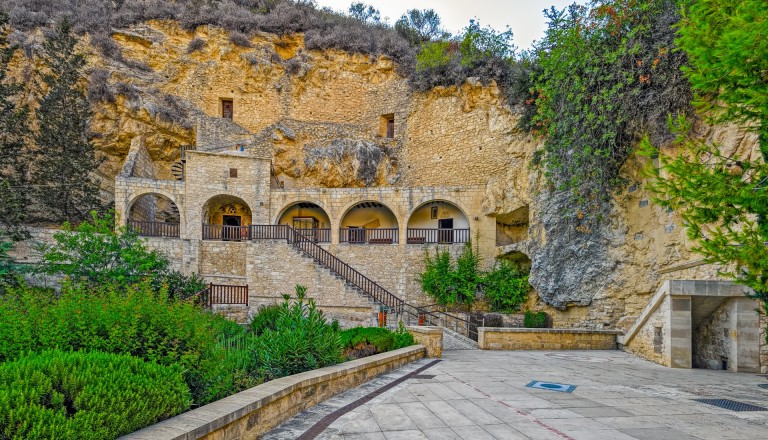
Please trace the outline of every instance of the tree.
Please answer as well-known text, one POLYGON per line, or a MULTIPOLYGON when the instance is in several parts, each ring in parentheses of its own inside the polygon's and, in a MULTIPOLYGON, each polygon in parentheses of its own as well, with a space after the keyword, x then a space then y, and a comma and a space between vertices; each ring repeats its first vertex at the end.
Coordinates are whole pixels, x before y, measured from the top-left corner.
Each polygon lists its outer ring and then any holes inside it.
POLYGON ((736 123, 758 134, 760 158, 751 158, 747 152, 740 156, 726 156, 719 147, 687 136, 691 124, 681 116, 676 122, 678 138, 675 144, 677 154, 669 155, 646 139, 643 143, 644 155, 658 157, 660 168, 649 166, 651 188, 656 194, 655 201, 662 206, 677 210, 688 225, 687 233, 696 243, 695 251, 703 255, 707 262, 722 264, 735 280, 751 288, 768 312, 768 142, 768 44, 764 38, 768 15, 768 3, 760 0, 747 0, 736 2, 721 2, 714 0, 701 0, 692 4, 680 24, 678 46, 688 54, 690 65, 685 71, 696 94, 695 102, 703 117, 712 123, 736 123))
POLYGON ((65 18, 48 37, 43 45, 42 57, 48 71, 42 78, 44 94, 39 100, 36 114, 39 128, 35 138, 38 156, 34 177, 37 188, 38 200, 44 216, 49 220, 75 222, 89 218, 90 210, 100 210, 99 186, 93 175, 101 162, 95 155, 95 150, 90 138, 89 124, 92 113, 85 94, 82 73, 86 61, 84 55, 76 50, 77 38, 72 34, 69 22, 65 18))
POLYGON ((68 223, 64 223, 62 230, 53 235, 54 244, 47 248, 43 255, 43 270, 50 274, 63 274, 76 284, 93 287, 106 286, 125 287, 148 281, 156 291, 164 287, 171 298, 183 299, 205 288, 204 282, 195 275, 186 276, 170 269, 170 261, 157 250, 150 250, 131 228, 122 227, 115 229, 112 215, 99 216, 94 210, 91 214, 91 221, 83 221, 75 229, 68 223))
POLYGON ((379 23, 381 18, 379 10, 370 5, 361 2, 357 2, 351 4, 348 10, 350 15, 351 16, 365 22, 379 23))
POLYGON ((395 30, 413 46, 417 46, 425 42, 440 39, 447 39, 450 35, 441 28, 441 20, 438 14, 432 9, 426 9, 422 10, 416 9, 409 10, 396 21, 395 26, 395 30))
POLYGON ((653 133, 655 138, 672 139, 666 128, 667 116, 679 112, 690 113, 690 86, 679 70, 685 63, 685 53, 674 50, 674 25, 679 19, 678 0, 595 0, 584 6, 575 4, 559 12, 554 8, 544 12, 549 20, 546 35, 536 48, 537 61, 530 98, 525 103, 536 107, 536 115, 522 119, 532 133, 545 137, 544 147, 538 152, 534 163, 541 164, 548 182, 558 191, 569 195, 571 208, 562 214, 577 231, 588 232, 603 224, 611 208, 614 194, 620 191, 625 183, 620 171, 644 132, 653 133))
POLYGON ((13 240, 28 238, 28 232, 26 228, 27 210, 29 203, 29 170, 30 154, 26 144, 29 136, 28 121, 28 109, 17 104, 21 86, 7 80, 8 65, 17 48, 8 44, 8 16, 0 11, 0 232, 4 232, 13 240))

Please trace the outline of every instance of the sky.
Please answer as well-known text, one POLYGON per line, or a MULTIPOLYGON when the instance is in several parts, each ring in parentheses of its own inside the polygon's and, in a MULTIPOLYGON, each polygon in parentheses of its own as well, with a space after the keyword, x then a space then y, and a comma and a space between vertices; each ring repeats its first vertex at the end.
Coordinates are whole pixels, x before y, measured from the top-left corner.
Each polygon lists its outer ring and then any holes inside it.
MULTIPOLYGON (((502 32, 508 24, 514 33, 514 44, 521 49, 529 49, 533 41, 541 39, 546 28, 546 22, 542 11, 553 5, 560 9, 574 2, 584 4, 585 0, 422 0, 357 0, 373 6, 381 12, 381 17, 389 17, 389 24, 393 24, 408 9, 434 9, 441 18, 444 29, 454 34, 458 32, 468 24, 470 19, 477 19, 483 27, 488 25, 502 32)), ((328 7, 346 13, 353 0, 316 0, 319 7, 328 7)))

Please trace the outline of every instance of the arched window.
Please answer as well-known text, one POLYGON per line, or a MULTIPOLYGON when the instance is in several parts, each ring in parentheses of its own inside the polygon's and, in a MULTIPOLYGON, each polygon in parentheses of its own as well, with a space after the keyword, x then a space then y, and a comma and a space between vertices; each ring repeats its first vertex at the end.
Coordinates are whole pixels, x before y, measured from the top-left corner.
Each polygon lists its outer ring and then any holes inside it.
POLYGON ((211 198, 204 204, 202 213, 203 223, 203 240, 242 240, 249 238, 249 227, 252 221, 252 213, 250 208, 245 201, 237 197, 229 195, 218 195, 211 198))
POLYGON ((141 196, 134 200, 129 209, 127 226, 139 235, 143 236, 162 237, 180 237, 180 213, 178 207, 172 200, 165 196, 154 193, 150 193, 141 196))
POLYGON ((327 243, 331 241, 331 223, 328 214, 318 205, 314 203, 301 201, 291 204, 284 209, 278 219, 278 224, 283 225, 289 225, 297 231, 316 242, 327 243))
POLYGON ((375 201, 364 201, 355 205, 346 212, 342 218, 340 232, 340 242, 360 244, 393 244, 398 242, 398 222, 396 216, 387 206, 375 201))

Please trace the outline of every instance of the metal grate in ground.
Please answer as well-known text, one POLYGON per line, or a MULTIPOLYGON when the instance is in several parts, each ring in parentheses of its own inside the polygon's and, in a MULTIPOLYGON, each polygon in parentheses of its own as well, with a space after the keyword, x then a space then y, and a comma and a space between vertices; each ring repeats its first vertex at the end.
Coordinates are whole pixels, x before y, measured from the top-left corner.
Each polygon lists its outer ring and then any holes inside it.
POLYGON ((527 384, 526 387, 554 391, 567 393, 571 393, 576 387, 575 385, 563 384, 546 382, 538 381, 534 380, 527 384))
POLYGON ((728 399, 693 399, 694 401, 711 405, 726 409, 733 411, 768 411, 768 408, 758 406, 746 403, 735 401, 728 399))
POLYGON ((768 384, 758 384, 757 386, 760 388, 768 390, 768 384))

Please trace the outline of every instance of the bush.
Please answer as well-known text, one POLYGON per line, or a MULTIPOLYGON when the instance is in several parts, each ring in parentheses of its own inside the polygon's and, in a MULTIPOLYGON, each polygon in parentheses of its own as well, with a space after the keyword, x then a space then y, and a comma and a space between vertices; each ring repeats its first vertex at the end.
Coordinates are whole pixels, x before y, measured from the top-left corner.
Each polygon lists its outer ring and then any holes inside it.
POLYGON ((470 304, 474 302, 476 293, 481 285, 481 274, 479 270, 480 259, 477 251, 472 248, 472 242, 468 241, 454 263, 447 249, 437 249, 434 258, 429 255, 428 250, 425 254, 425 270, 419 276, 423 291, 433 298, 441 305, 470 304))
POLYGON ((372 327, 358 327, 342 331, 340 335, 341 344, 347 357, 357 358, 384 352, 414 345, 415 341, 412 335, 404 327, 401 322, 398 329, 393 332, 386 328, 372 327))
POLYGON ((180 365, 162 366, 129 356, 95 352, 64 352, 51 350, 27 356, 0 366, 0 437, 5 439, 42 438, 111 439, 137 430, 182 412, 189 408, 191 400, 190 392, 183 378, 183 370, 180 365))
POLYGON ((338 332, 335 327, 327 322, 321 311, 317 310, 313 299, 305 300, 306 288, 297 284, 296 288, 297 300, 291 300, 286 294, 276 324, 276 330, 266 329, 259 338, 256 351, 260 374, 267 380, 273 379, 336 364, 341 360, 341 346, 338 332))
POLYGON ((266 330, 277 330, 277 322, 279 317, 283 310, 283 307, 279 305, 269 305, 267 306, 261 306, 252 320, 250 324, 250 329, 253 334, 260 337, 266 330))
POLYGON ((538 312, 526 311, 524 317, 524 328, 548 328, 548 317, 546 313, 542 311, 538 312))
POLYGON ((164 365, 180 364, 185 368, 184 377, 192 393, 196 404, 206 403, 228 395, 254 383, 255 358, 246 368, 241 365, 238 350, 229 348, 226 341, 245 337, 243 328, 236 323, 202 310, 189 303, 169 301, 166 296, 154 292, 147 284, 124 290, 105 289, 92 290, 65 284, 59 297, 50 292, 25 287, 9 289, 7 294, 0 298, 0 362, 11 361, 30 351, 50 349, 98 351, 119 354, 127 354, 164 365))
POLYGON ((525 302, 531 289, 528 273, 510 261, 502 260, 496 264, 492 271, 486 273, 483 278, 483 288, 486 300, 487 300, 492 311, 509 313, 519 310, 521 304, 525 302))

